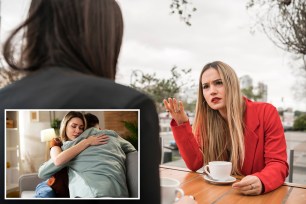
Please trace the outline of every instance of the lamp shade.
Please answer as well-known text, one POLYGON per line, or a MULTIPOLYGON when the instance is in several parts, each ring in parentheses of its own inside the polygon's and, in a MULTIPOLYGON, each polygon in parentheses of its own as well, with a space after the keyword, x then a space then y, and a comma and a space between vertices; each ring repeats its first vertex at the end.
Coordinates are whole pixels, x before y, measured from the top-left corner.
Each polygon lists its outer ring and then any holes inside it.
POLYGON ((41 142, 47 142, 56 137, 57 137, 55 133, 55 132, 54 128, 51 128, 47 129, 41 130, 41 142))

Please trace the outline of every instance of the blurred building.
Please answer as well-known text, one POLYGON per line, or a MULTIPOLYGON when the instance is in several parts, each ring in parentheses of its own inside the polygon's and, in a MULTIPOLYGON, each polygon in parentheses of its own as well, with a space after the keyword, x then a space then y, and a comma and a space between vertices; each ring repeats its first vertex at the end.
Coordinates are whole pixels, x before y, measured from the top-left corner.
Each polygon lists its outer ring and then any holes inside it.
POLYGON ((240 88, 243 89, 247 89, 253 86, 253 82, 252 78, 248 75, 245 75, 239 78, 240 82, 240 88))
POLYGON ((179 99, 188 103, 192 103, 190 102, 197 100, 198 94, 198 87, 194 86, 194 87, 187 88, 180 93, 178 97, 179 99))
POLYGON ((253 86, 253 80, 249 75, 245 75, 239 78, 240 84, 240 88, 243 89, 250 89, 255 96, 260 94, 261 96, 261 97, 256 99, 256 101, 267 102, 268 90, 267 85, 262 82, 258 82, 257 86, 253 86))
POLYGON ((267 85, 261 82, 259 82, 257 88, 257 93, 262 93, 261 99, 260 97, 258 100, 258 101, 267 102, 267 98, 268 92, 267 85))

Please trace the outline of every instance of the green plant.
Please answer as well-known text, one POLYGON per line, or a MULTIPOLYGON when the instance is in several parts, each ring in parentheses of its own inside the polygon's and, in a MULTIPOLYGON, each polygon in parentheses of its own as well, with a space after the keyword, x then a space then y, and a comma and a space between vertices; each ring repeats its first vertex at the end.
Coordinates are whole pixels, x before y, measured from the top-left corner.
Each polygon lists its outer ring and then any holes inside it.
POLYGON ((192 69, 178 69, 175 65, 171 70, 171 76, 168 78, 161 78, 155 75, 157 73, 150 74, 146 74, 139 70, 135 70, 132 72, 130 85, 131 87, 140 91, 150 96, 155 102, 157 110, 160 113, 165 111, 162 101, 170 96, 173 97, 177 97, 179 93, 183 94, 189 90, 190 88, 194 87, 194 81, 190 80, 191 74, 192 69))
POLYGON ((300 115, 294 122, 293 127, 295 130, 305 131, 306 129, 306 114, 302 114, 304 115, 300 115))
POLYGON ((59 134, 60 126, 61 122, 62 121, 56 118, 52 120, 51 123, 51 127, 54 128, 55 132, 58 137, 59 134))
POLYGON ((138 124, 136 122, 122 121, 121 121, 124 125, 126 129, 130 132, 130 135, 125 139, 128 141, 134 146, 137 151, 138 149, 138 124))

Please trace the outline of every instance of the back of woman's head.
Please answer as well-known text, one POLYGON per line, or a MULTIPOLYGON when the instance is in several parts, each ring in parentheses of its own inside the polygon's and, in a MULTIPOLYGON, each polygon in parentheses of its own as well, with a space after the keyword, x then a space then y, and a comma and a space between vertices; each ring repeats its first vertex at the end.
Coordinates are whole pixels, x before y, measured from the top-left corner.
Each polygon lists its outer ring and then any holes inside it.
POLYGON ((82 72, 101 76, 113 79, 115 78, 117 62, 122 40, 123 30, 123 21, 121 11, 115 0, 32 0, 27 19, 13 32, 4 45, 4 56, 7 62, 12 68, 17 69, 33 71, 48 66, 54 66, 69 67, 82 72), (14 58, 17 52, 15 44, 21 30, 25 32, 22 42, 20 60, 15 60, 14 58))
POLYGON ((62 141, 66 141, 69 140, 67 135, 66 134, 66 128, 69 121, 73 118, 77 118, 81 119, 84 125, 84 129, 86 129, 87 124, 84 116, 81 112, 75 111, 71 111, 67 113, 63 118, 61 122, 60 129, 60 137, 62 141))

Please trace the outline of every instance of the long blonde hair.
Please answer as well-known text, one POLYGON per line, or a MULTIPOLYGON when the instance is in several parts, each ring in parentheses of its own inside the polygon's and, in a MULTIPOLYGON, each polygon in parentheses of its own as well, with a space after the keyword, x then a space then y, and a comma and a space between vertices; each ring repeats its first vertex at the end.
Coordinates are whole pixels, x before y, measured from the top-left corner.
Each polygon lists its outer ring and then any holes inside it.
POLYGON ((199 144, 203 155, 204 165, 211 161, 219 161, 226 160, 231 161, 233 165, 232 172, 234 174, 241 175, 241 168, 243 164, 245 156, 244 133, 243 135, 244 125, 243 121, 244 107, 244 101, 240 89, 238 77, 233 69, 228 65, 219 61, 215 61, 204 66, 201 72, 199 81, 198 98, 196 106, 195 117, 193 128, 194 134, 199 134, 199 144), (223 83, 225 90, 225 101, 227 116, 227 121, 222 117, 218 110, 212 110, 205 101, 203 94, 201 78, 204 72, 211 68, 217 70, 223 83))

